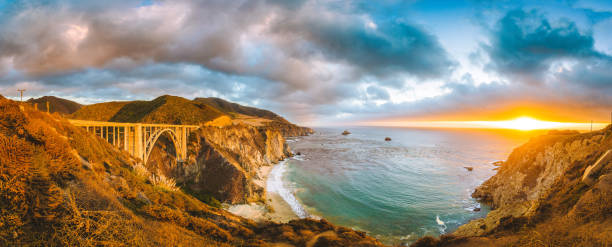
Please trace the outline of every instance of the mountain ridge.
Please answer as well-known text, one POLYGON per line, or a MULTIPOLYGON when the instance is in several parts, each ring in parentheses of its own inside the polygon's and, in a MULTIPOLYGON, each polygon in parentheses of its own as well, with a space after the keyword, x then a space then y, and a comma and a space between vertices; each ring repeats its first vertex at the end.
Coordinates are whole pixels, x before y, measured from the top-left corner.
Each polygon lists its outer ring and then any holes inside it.
POLYGON ((58 97, 54 96, 43 96, 38 98, 30 98, 25 102, 32 104, 37 104, 38 109, 52 113, 59 112, 57 113, 68 115, 66 114, 71 114, 83 107, 83 105, 73 101, 58 97), (47 109, 47 101, 49 104, 49 109, 47 109))
POLYGON ((277 114, 270 111, 253 107, 245 106, 218 98, 197 98, 190 100, 181 97, 168 95, 163 95, 149 101, 137 100, 139 101, 118 101, 106 102, 83 106, 83 107, 69 116, 71 118, 83 120, 122 122, 160 123, 175 124, 185 124, 198 125, 203 124, 226 117, 231 123, 224 124, 245 124, 268 129, 275 129, 281 131, 284 136, 297 136, 306 135, 312 133, 312 129, 295 125, 277 114))

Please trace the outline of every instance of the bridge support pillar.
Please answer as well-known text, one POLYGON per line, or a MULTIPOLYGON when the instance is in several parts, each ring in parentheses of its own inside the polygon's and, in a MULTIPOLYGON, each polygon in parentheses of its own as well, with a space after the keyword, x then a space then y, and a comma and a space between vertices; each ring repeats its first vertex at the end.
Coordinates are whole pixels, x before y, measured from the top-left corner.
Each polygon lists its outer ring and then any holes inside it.
POLYGON ((137 124, 135 128, 135 146, 136 148, 135 152, 135 156, 139 158, 144 162, 145 162, 144 153, 143 149, 144 147, 143 139, 142 126, 141 124, 137 124))

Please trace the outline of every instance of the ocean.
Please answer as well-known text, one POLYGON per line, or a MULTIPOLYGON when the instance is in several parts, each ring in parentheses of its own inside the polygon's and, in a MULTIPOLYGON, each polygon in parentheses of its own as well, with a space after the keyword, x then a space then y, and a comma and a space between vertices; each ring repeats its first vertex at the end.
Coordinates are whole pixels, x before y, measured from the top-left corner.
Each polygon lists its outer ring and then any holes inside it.
POLYGON ((539 133, 534 132, 490 130, 357 127, 348 129, 352 134, 343 137, 341 128, 320 128, 311 136, 288 139, 292 152, 301 154, 280 163, 272 168, 266 189, 278 192, 299 217, 323 217, 332 223, 367 232, 387 244, 406 244, 426 235, 436 236, 454 231, 458 227, 472 219, 483 217, 490 211, 486 205, 481 205, 469 196, 474 189, 496 172, 492 162, 506 159, 513 149, 539 133), (390 137, 392 141, 385 141, 385 137, 390 137), (473 167, 472 172, 464 167, 473 167), (480 207, 480 211, 473 210, 480 207))

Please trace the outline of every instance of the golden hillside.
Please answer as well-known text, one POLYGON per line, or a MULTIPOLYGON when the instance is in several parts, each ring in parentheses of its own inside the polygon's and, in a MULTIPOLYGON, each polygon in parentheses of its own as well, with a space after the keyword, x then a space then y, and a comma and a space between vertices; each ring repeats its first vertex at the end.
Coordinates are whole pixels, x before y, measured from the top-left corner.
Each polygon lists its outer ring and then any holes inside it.
POLYGON ((103 140, 69 124, 67 120, 56 114, 51 115, 0 97, 0 246, 27 245, 48 246, 269 246, 280 244, 287 246, 375 246, 379 243, 363 233, 332 225, 323 220, 297 220, 284 225, 270 222, 256 223, 209 206, 176 188, 169 180, 151 176, 131 159, 126 153, 117 150, 103 140))

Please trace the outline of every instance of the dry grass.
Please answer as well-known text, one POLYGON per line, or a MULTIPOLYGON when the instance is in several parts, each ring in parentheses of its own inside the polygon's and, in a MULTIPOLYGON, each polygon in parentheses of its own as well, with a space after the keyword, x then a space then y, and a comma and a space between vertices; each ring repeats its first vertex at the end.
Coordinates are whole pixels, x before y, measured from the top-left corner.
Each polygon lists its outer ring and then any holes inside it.
POLYGON ((135 174, 139 177, 148 180, 152 184, 161 188, 165 190, 172 191, 178 191, 178 188, 174 179, 164 176, 161 172, 153 173, 148 170, 145 166, 140 163, 136 163, 132 168, 135 174))

